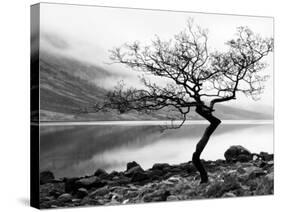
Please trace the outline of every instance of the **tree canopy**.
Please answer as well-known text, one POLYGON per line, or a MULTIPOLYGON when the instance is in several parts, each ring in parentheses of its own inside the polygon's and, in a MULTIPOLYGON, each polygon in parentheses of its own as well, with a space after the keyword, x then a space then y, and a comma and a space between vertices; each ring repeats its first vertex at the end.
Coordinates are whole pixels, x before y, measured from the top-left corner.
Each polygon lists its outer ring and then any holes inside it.
POLYGON ((123 64, 137 71, 144 73, 141 79, 145 89, 130 88, 126 88, 123 83, 119 83, 114 90, 109 92, 104 102, 96 106, 96 108, 103 109, 116 109, 121 113, 133 110, 148 112, 161 109, 168 106, 174 107, 182 116, 184 121, 191 107, 196 107, 200 106, 206 110, 214 111, 215 104, 235 99, 237 92, 241 92, 256 99, 262 91, 264 87, 263 82, 267 79, 267 75, 260 73, 267 65, 262 59, 273 51, 273 38, 263 38, 246 27, 238 27, 234 38, 226 42, 228 50, 224 52, 217 51, 213 52, 208 52, 208 31, 194 25, 192 21, 188 21, 186 29, 167 41, 162 41, 158 36, 153 40, 149 46, 142 46, 140 42, 127 43, 120 47, 110 50, 111 55, 110 57, 113 62, 123 64), (164 87, 150 81, 145 74, 151 74, 158 77, 167 78, 168 82, 164 87))

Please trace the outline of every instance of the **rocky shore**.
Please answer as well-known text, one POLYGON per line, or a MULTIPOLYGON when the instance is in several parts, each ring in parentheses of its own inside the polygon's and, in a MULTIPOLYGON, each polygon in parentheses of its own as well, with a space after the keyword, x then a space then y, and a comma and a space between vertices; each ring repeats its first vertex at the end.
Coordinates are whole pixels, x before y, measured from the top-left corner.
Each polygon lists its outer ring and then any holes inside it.
POLYGON ((55 179, 53 173, 49 171, 40 172, 40 208, 47 208, 68 207, 77 206, 102 205, 127 204, 148 202, 169 201, 211 198, 264 195, 273 194, 274 174, 274 168, 273 155, 263 152, 257 154, 251 153, 242 146, 231 146, 225 153, 225 160, 207 161, 203 161, 209 176, 209 183, 200 184, 200 176, 191 162, 183 163, 176 165, 170 165, 165 163, 154 164, 151 169, 145 170, 137 163, 133 161, 128 163, 125 171, 108 173, 101 169, 96 170, 93 175, 76 178, 71 178, 55 179))

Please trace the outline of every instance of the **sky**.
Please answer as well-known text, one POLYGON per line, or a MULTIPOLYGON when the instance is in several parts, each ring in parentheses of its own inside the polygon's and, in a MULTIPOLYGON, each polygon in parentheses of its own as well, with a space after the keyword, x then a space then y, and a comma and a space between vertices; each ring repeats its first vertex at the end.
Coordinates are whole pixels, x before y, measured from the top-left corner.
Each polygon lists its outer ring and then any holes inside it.
MULTIPOLYGON (((88 63, 100 66, 112 72, 123 73, 119 75, 130 85, 138 85, 137 73, 123 66, 117 65, 110 65, 109 50, 115 47, 118 47, 127 42, 131 42, 137 40, 144 44, 149 44, 153 38, 157 35, 164 40, 170 39, 185 28, 188 19, 192 18, 196 24, 203 28, 208 29, 208 44, 210 51, 215 50, 222 51, 226 49, 225 42, 233 38, 237 27, 242 26, 247 26, 253 31, 265 37, 273 37, 273 18, 209 14, 184 12, 161 11, 112 8, 85 6, 54 4, 44 3, 40 5, 40 47, 54 53, 72 57, 88 63)), ((242 96, 228 104, 239 107, 251 107, 254 109, 264 106, 266 108, 273 106, 273 54, 265 59, 269 65, 265 72, 271 76, 265 85, 265 90, 258 102, 255 102, 249 98, 242 96)))

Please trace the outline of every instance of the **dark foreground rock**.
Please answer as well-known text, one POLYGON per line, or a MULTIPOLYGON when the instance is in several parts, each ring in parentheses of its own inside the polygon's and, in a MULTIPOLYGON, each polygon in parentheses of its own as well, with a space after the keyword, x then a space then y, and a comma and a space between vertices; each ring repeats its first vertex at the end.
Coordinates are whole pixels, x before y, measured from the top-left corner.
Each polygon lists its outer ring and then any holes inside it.
POLYGON ((253 157, 250 151, 245 148, 241 146, 237 145, 238 146, 231 146, 224 154, 225 158, 227 162, 238 162, 236 161, 243 162, 247 162, 253 159, 251 158, 253 157))
POLYGON ((273 155, 266 153, 256 154, 258 157, 254 160, 249 158, 240 160, 242 155, 251 156, 254 155, 250 153, 239 147, 234 150, 228 151, 227 156, 231 155, 231 159, 211 161, 203 161, 204 164, 209 174, 209 182, 204 184, 200 184, 200 178, 196 170, 190 162, 177 165, 161 164, 154 164, 152 168, 145 170, 135 162, 128 163, 125 172, 120 172, 114 171, 109 174, 100 168, 91 176, 76 178, 65 178, 62 180, 54 180, 51 173, 40 175, 44 177, 43 182, 40 186, 40 204, 41 208, 49 208, 94 205, 107 205, 148 202, 165 201, 171 201, 208 198, 217 198, 222 197, 227 198, 234 197, 273 194, 274 175, 273 160, 273 155))

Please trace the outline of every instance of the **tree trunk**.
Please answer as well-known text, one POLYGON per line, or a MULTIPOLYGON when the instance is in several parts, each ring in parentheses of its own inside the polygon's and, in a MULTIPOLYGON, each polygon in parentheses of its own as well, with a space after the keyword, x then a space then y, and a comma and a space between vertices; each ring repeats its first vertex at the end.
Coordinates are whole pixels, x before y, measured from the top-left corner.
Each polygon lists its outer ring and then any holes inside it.
POLYGON ((200 156, 205 147, 208 142, 210 137, 212 134, 216 129, 221 122, 219 119, 212 115, 212 112, 206 110, 201 107, 197 107, 196 110, 197 113, 204 118, 210 122, 210 124, 206 129, 202 137, 197 144, 195 152, 193 154, 192 160, 195 167, 196 167, 200 174, 201 179, 201 183, 205 183, 208 182, 208 175, 205 169, 200 160, 200 156))

